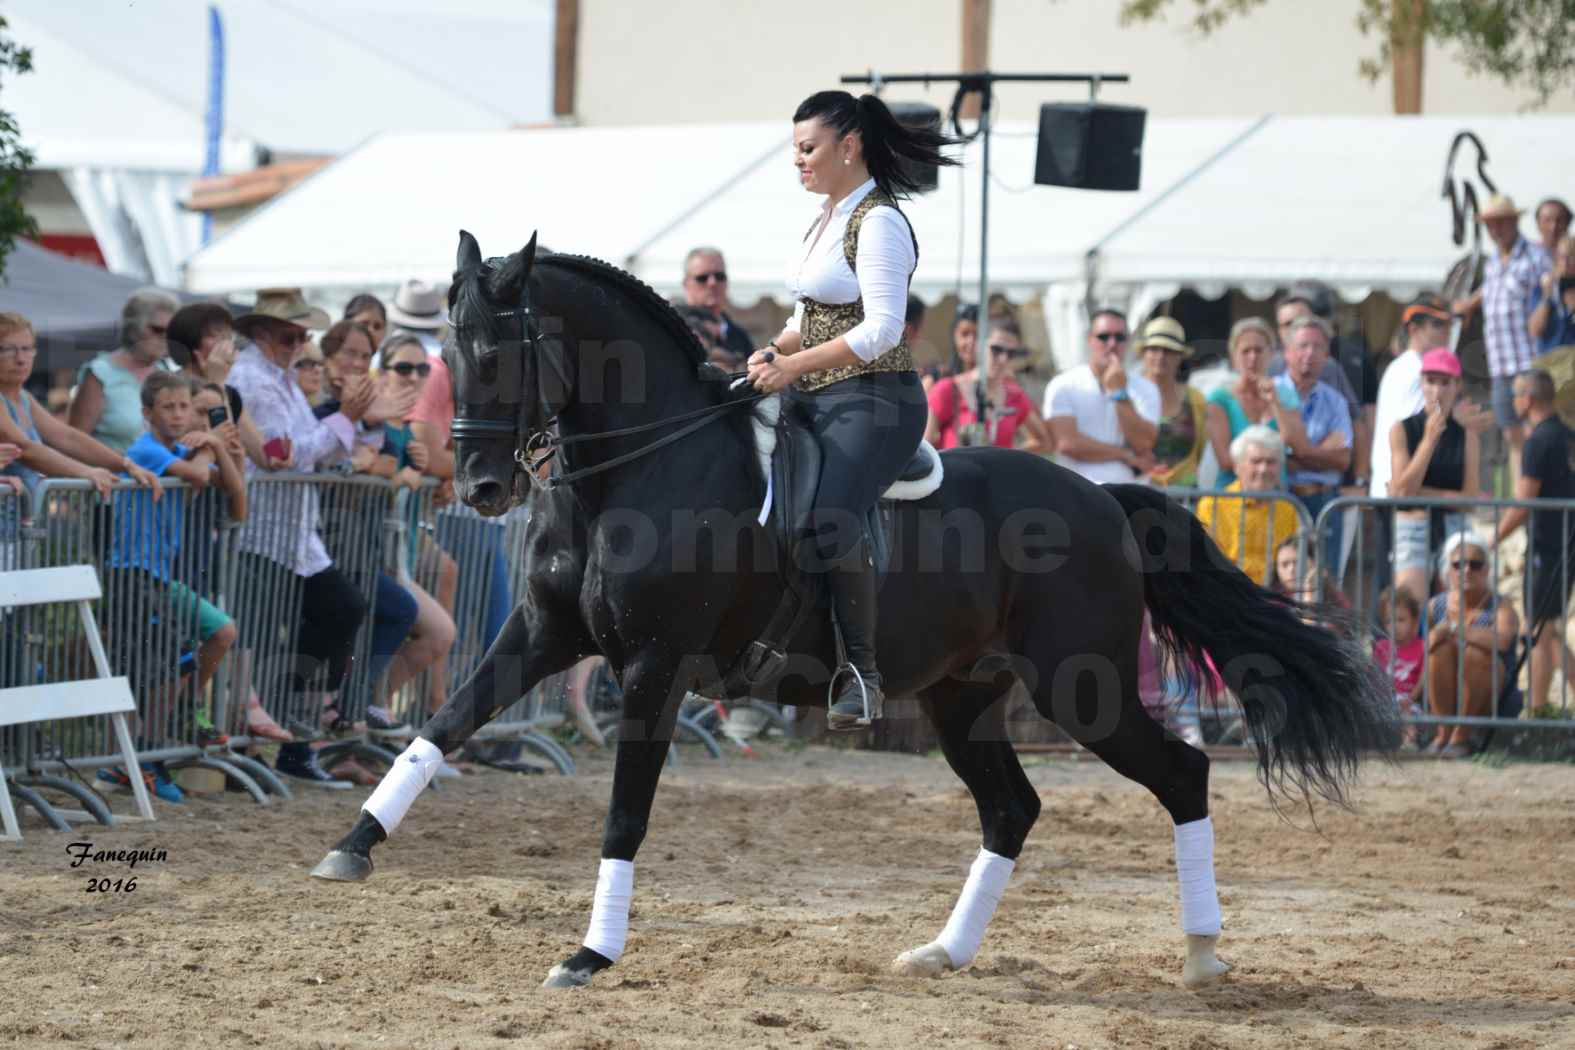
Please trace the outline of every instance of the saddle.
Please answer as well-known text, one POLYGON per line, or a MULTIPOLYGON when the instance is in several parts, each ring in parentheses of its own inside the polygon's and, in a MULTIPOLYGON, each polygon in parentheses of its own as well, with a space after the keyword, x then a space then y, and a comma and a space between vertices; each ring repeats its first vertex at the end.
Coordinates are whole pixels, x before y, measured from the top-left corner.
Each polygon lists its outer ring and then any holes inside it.
MULTIPOLYGON (((714 688, 696 690, 705 696, 737 697, 769 685, 787 669, 787 646, 809 615, 820 606, 823 580, 802 570, 794 554, 797 546, 808 534, 808 520, 819 486, 822 453, 813 433, 782 408, 780 395, 763 400, 754 413, 756 447, 768 485, 758 521, 771 529, 776 542, 784 585, 782 599, 760 638, 751 643, 714 688)), ((944 474, 939 452, 924 441, 866 517, 865 530, 878 578, 889 569, 893 547, 894 502, 921 500, 939 490, 944 474)))

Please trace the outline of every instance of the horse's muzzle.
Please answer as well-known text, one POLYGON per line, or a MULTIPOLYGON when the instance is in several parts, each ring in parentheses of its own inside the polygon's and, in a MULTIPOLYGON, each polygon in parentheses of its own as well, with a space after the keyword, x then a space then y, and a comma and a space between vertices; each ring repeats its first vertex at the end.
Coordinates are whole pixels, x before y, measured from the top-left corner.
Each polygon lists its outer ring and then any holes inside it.
POLYGON ((512 501, 512 493, 509 486, 494 480, 484 479, 467 485, 463 498, 465 502, 483 516, 490 517, 499 516, 508 510, 512 501))

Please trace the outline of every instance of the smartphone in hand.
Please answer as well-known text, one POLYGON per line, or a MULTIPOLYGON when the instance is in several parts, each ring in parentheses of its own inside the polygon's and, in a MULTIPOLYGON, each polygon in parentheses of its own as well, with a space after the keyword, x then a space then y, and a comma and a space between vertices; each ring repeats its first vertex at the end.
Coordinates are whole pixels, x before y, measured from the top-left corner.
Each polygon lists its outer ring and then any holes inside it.
POLYGON ((227 409, 222 406, 216 406, 208 409, 207 414, 208 424, 211 429, 217 429, 228 422, 228 416, 227 409))

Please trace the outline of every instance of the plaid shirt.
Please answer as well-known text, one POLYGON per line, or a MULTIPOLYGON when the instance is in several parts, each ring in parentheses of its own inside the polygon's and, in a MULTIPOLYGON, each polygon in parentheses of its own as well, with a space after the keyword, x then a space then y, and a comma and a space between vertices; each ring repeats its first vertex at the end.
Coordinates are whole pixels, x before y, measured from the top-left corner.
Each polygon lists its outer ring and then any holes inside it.
POLYGON ((1496 250, 1489 255, 1484 271, 1483 298, 1484 335, 1490 374, 1495 378, 1510 378, 1530 368, 1537 351, 1528 331, 1529 300, 1543 273, 1551 269, 1552 263, 1545 249, 1520 236, 1506 260, 1501 259, 1496 250))

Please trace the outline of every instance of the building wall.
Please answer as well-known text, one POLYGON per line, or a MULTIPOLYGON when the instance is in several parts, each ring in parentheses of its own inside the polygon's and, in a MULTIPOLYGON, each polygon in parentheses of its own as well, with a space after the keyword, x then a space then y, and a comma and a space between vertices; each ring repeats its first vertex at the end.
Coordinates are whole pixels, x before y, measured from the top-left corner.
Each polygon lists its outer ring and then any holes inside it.
MULTIPOLYGON (((838 76, 873 69, 891 72, 955 72, 960 56, 961 0, 910 0, 902 6, 858 0, 744 0, 728 5, 709 0, 664 0, 661 18, 641 17, 626 0, 581 0, 576 114, 584 124, 615 125, 787 118, 798 101, 812 91, 837 86, 838 76)), ((1116 0, 995 0, 991 38, 991 68, 1004 72, 1128 72, 1133 83, 1106 89, 1104 99, 1146 106, 1155 116, 1376 115, 1392 112, 1388 78, 1371 84, 1357 73, 1358 61, 1377 52, 1377 40, 1363 37, 1354 24, 1361 0, 1274 0, 1211 38, 1197 36, 1175 15, 1170 22, 1124 27, 1118 23, 1116 0)), ((1461 115, 1515 112, 1532 103, 1530 95, 1485 78, 1473 78, 1447 53, 1432 47, 1426 57, 1424 112, 1461 115)), ((1028 85, 1001 89, 1001 116, 1033 120, 1040 102, 1084 97, 1082 87, 1028 85)), ((888 90, 888 98, 925 98, 944 109, 953 89, 905 86, 888 90)), ((1545 112, 1575 112, 1575 92, 1565 92, 1551 100, 1545 112)), ((1178 12, 1192 5, 1176 0, 1178 12)))

